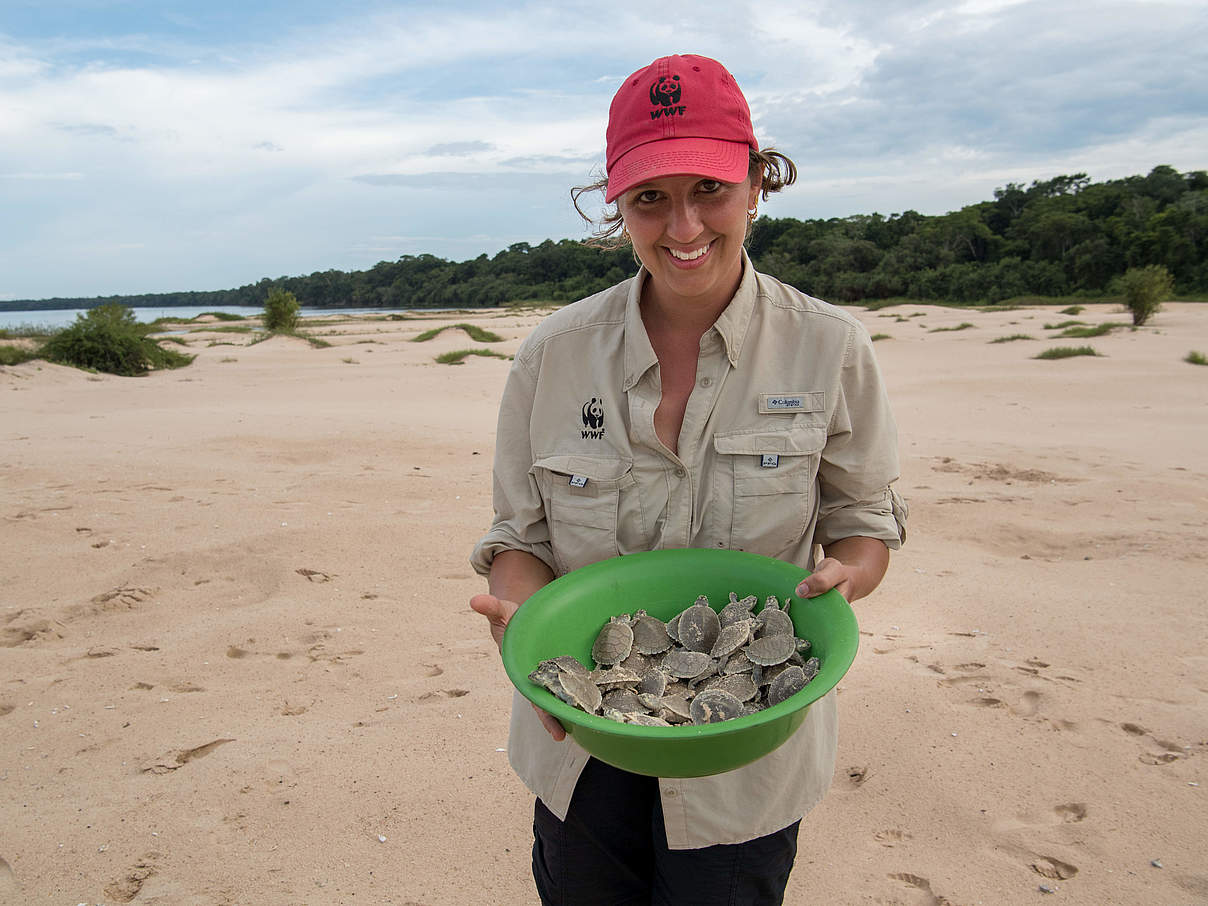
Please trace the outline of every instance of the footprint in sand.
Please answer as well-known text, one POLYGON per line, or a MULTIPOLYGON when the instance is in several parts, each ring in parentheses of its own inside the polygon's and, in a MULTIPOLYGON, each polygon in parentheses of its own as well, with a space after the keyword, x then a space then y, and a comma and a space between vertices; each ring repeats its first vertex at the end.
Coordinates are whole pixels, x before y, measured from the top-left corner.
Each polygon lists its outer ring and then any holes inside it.
POLYGON ((851 766, 846 769, 841 779, 844 785, 849 789, 856 789, 863 785, 871 775, 871 769, 867 766, 851 766))
POLYGON ((891 828, 878 831, 873 835, 875 840, 883 846, 889 848, 893 847, 900 843, 907 841, 911 839, 911 835, 908 833, 899 829, 891 828))
POLYGON ((887 876, 890 880, 897 881, 919 892, 920 896, 915 902, 923 906, 952 906, 951 901, 944 897, 939 895, 934 892, 928 879, 911 873, 900 872, 902 873, 892 873, 887 876))
POLYGON ((1066 880, 1075 876, 1078 872, 1078 867, 1050 856, 1038 856, 1029 864, 1031 869, 1043 877, 1054 880, 1066 880))
POLYGON ((418 697, 417 701, 428 701, 438 699, 455 698, 459 698, 468 694, 470 690, 456 689, 439 690, 431 691, 423 694, 418 697))
POLYGON ((150 853, 139 860, 119 878, 109 883, 104 889, 106 895, 116 901, 122 903, 131 902, 140 892, 146 880, 156 873, 155 859, 158 854, 150 853))
POLYGON ((161 756, 141 769, 141 773, 160 774, 165 774, 173 772, 190 762, 209 755, 219 747, 236 740, 232 738, 220 738, 199 746, 184 750, 177 750, 161 756))

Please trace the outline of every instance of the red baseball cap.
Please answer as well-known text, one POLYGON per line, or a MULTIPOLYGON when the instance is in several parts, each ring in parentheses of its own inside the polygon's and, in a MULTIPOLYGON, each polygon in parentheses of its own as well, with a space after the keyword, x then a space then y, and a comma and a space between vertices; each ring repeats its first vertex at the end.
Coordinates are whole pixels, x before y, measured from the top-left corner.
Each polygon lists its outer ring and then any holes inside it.
POLYGON ((606 166, 608 178, 605 200, 610 202, 629 189, 651 178, 680 174, 697 174, 733 184, 744 180, 749 168, 749 149, 758 150, 747 103, 733 76, 718 61, 698 55, 674 55, 661 58, 627 78, 611 102, 607 134, 606 166))

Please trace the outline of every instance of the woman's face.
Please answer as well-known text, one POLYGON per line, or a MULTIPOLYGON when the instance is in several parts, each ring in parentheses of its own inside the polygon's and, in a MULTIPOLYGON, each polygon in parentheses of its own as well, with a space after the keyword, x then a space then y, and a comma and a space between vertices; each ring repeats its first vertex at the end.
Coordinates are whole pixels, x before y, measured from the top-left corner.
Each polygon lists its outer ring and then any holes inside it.
POLYGON ((755 206, 759 188, 750 178, 735 184, 693 175, 678 175, 649 180, 624 193, 617 202, 637 255, 651 275, 647 289, 657 300, 672 303, 690 302, 698 306, 716 306, 718 310, 729 302, 742 276, 741 251, 747 228, 747 211, 755 206))

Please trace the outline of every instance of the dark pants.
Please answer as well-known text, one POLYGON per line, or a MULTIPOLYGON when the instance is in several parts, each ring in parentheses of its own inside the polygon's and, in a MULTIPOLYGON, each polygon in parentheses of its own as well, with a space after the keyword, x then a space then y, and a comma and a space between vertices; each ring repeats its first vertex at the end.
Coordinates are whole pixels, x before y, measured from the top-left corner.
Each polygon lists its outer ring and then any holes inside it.
POLYGON ((749 906, 781 904, 796 853, 799 822, 772 834, 745 843, 672 851, 667 846, 657 779, 623 772, 592 758, 578 781, 565 822, 558 820, 538 799, 534 819, 533 873, 543 906, 749 906))

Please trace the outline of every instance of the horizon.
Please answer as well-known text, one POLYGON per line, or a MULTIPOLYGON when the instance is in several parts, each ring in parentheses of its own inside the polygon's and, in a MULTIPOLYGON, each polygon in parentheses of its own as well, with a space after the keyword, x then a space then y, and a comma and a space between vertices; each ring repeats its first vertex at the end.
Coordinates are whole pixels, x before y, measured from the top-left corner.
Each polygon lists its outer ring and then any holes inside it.
POLYGON ((587 3, 505 8, 478 3, 451 13, 430 4, 356 0, 336 10, 316 2, 272 0, 250 9, 227 0, 151 3, 146 0, 14 0, 0 18, 0 148, 0 302, 214 290, 327 270, 356 271, 409 254, 463 261, 522 242, 586 238, 568 193, 602 167, 607 103, 620 80, 661 53, 695 52, 718 58, 735 74, 750 103, 759 142, 787 153, 799 167, 799 183, 760 206, 762 214, 806 220, 912 210, 934 216, 991 198, 994 188, 1080 172, 1095 182, 1147 173, 1161 163, 1183 172, 1204 168, 1208 134, 1208 25, 1197 2, 1122 2, 1091 16, 1080 4, 988 0, 920 3, 906 11, 880 1, 854 5, 820 2, 794 12, 701 3, 689 21, 647 22, 648 6, 620 2, 601 28, 587 3))

